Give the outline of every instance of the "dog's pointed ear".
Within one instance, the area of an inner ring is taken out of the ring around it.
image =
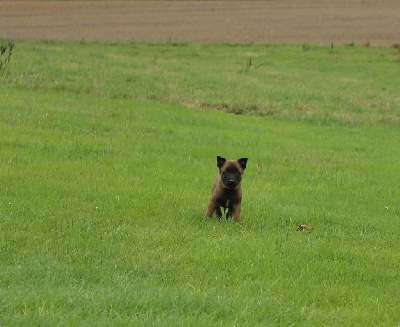
[[[217,157],[217,167],[220,168],[225,164],[226,160],[225,158],[218,156]]]
[[[243,170],[246,168],[246,163],[247,165],[248,158],[242,158],[238,160],[239,163]]]

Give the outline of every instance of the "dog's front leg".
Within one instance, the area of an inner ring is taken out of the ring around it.
[[[215,212],[219,220],[220,219],[222,218],[222,214],[221,207],[217,205],[215,209]]]
[[[233,217],[234,211],[233,206],[230,205],[228,208],[227,214],[226,216],[226,220],[228,220]]]
[[[237,205],[233,207],[232,212],[232,216],[233,216],[235,221],[238,222],[240,222],[241,218],[241,203],[237,204]]]

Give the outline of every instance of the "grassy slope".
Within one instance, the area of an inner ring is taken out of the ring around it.
[[[11,83],[16,86],[89,94],[110,98],[121,98],[182,104],[189,107],[218,109],[236,113],[247,113],[255,115],[268,115],[292,119],[337,119],[350,122],[371,122],[400,123],[400,98],[398,93],[400,56],[397,49],[385,48],[341,47],[330,48],[309,46],[267,46],[263,45],[241,46],[217,45],[185,45],[181,46],[129,44],[117,45],[94,44],[26,43],[17,44],[13,60],[19,78],[14,78]]]
[[[197,111],[178,106],[117,98],[118,81],[111,83],[114,94],[99,97],[66,93],[66,89],[85,89],[75,83],[64,85],[61,93],[47,81],[33,76],[27,84],[16,87],[23,77],[8,77],[8,86],[1,86],[0,123],[0,216],[0,324],[48,325],[61,324],[116,325],[131,322],[164,325],[230,325],[234,324],[319,325],[395,325],[399,316],[398,256],[399,250],[398,160],[400,149],[397,126],[361,123],[350,124],[315,116],[304,121],[229,115],[217,112]],[[248,156],[250,161],[243,183],[244,193],[243,220],[241,224],[219,223],[214,219],[205,223],[203,219],[212,184],[217,172],[215,158],[217,154],[231,158]],[[315,226],[312,232],[296,232],[296,227],[303,223]],[[39,75],[51,77],[53,73],[25,63]],[[125,46],[106,50],[119,57],[125,50]],[[43,48],[54,49],[54,45],[37,44]],[[56,61],[67,64],[61,54]]]

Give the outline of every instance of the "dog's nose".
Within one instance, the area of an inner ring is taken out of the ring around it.
[[[236,182],[232,179],[230,180],[229,181],[230,184],[234,184]]]

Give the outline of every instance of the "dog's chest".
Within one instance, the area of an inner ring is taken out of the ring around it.
[[[238,199],[236,190],[225,189],[218,200],[219,207],[220,206],[226,208],[228,208],[232,206],[237,202],[238,202]]]

